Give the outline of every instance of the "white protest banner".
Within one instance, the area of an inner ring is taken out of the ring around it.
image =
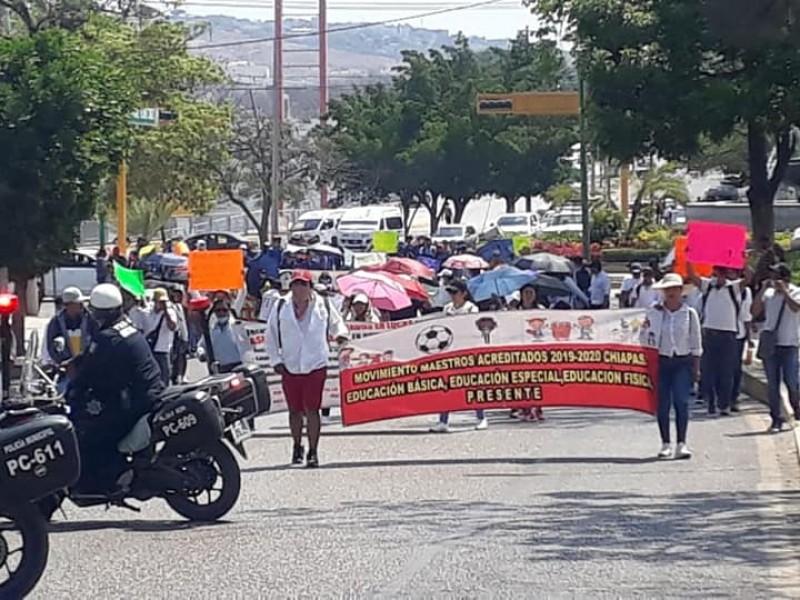
[[[539,406],[576,406],[618,408],[654,413],[656,399],[657,353],[655,335],[647,330],[644,309],[613,311],[567,311],[543,310],[477,313],[412,324],[401,331],[391,331],[358,340],[343,349],[340,356],[343,423],[352,424],[439,412]],[[645,347],[639,343],[643,331]]]

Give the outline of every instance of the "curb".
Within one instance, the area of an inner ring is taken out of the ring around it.
[[[757,374],[758,370],[751,367],[746,367],[743,369],[742,388],[750,397],[763,404],[768,406],[768,393],[766,381]],[[790,405],[786,393],[782,391],[782,411],[787,423],[791,428],[790,432],[793,435],[798,462],[800,463],[800,422],[796,422]]]

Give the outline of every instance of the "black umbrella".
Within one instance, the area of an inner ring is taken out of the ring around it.
[[[543,274],[539,273],[531,285],[536,289],[537,297],[541,303],[552,305],[551,299],[556,298],[564,298],[573,296],[573,292],[566,282],[559,278],[551,275]]]
[[[542,252],[520,258],[517,262],[517,267],[534,270],[547,273],[566,274],[572,274],[572,262],[567,258],[546,252]],[[525,267],[519,265],[523,261],[530,265]]]

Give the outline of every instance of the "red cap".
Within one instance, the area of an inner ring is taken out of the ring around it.
[[[297,269],[292,271],[290,283],[297,281],[302,281],[308,283],[313,283],[313,277],[311,272],[307,270],[301,269]]]

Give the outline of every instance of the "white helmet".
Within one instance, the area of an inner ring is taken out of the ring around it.
[[[99,310],[111,310],[121,308],[123,304],[122,296],[119,288],[112,284],[108,283],[100,284],[93,288],[90,295],[90,307]]]

